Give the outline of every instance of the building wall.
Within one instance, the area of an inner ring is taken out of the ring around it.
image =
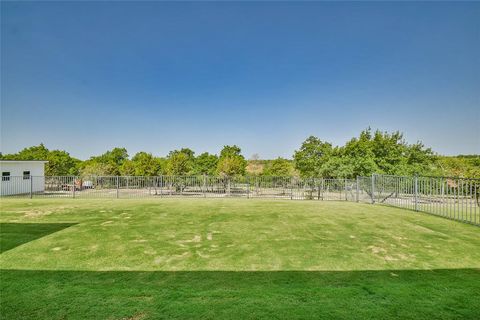
[[[45,184],[44,170],[45,162],[31,162],[27,161],[23,162],[5,161],[0,161],[0,173],[6,172],[10,172],[10,179],[7,181],[0,180],[0,195],[5,195],[24,194],[32,192],[43,192]],[[30,171],[30,176],[28,180],[23,177],[23,171]]]

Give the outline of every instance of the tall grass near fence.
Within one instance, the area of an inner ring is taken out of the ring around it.
[[[15,197],[32,197],[113,198],[197,197],[211,198],[216,197],[271,198],[297,200],[332,200],[365,202],[375,204],[384,204],[429,213],[459,221],[480,225],[480,179],[472,179],[441,177],[408,177],[385,175],[375,175],[353,179],[336,179],[285,177],[251,177],[247,176],[231,177],[205,176],[157,176],[153,177],[133,176],[59,176],[37,177],[13,176],[1,181],[1,195]]]

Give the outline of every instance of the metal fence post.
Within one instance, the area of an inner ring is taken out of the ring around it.
[[[227,196],[229,197],[231,194],[231,189],[230,191],[231,186],[230,181],[230,177],[227,177]]]
[[[321,183],[321,195],[322,201],[324,200],[324,196],[325,184],[325,180],[322,176]]]
[[[290,181],[290,199],[293,200],[293,188],[294,190],[293,185],[293,179],[291,176]]]
[[[116,176],[116,198],[119,198],[119,178],[120,177]]]
[[[345,196],[345,200],[348,201],[347,186],[347,180],[348,179],[344,178],[344,188]]]
[[[152,181],[153,181],[151,177],[147,180],[149,181],[148,186],[149,194],[151,197],[151,193]]]
[[[75,184],[76,180],[74,175],[73,178],[73,186],[72,193],[72,197],[75,198],[76,186]]]
[[[163,197],[163,188],[164,180],[163,175],[161,176],[160,177],[159,187],[160,191],[160,197]],[[157,179],[157,184],[158,182],[158,177]]]
[[[250,185],[249,181],[250,181],[248,176],[246,177],[247,193],[247,199],[249,199],[250,191]]]
[[[33,197],[33,176],[30,175],[30,199],[34,198]]]
[[[418,176],[415,176],[414,179],[414,205],[415,211],[418,211]]]
[[[306,179],[304,179],[303,184],[303,194],[302,192],[303,196],[303,200],[306,200],[307,196],[306,195]]]
[[[206,197],[206,174],[204,174],[203,177],[203,188],[202,186],[203,192],[203,196]]]
[[[359,176],[357,176],[356,179],[356,202],[359,202]]]
[[[375,174],[372,174],[371,181],[371,203],[374,204],[375,202]]]
[[[310,186],[309,197],[311,200],[315,200],[316,192],[316,182],[315,178],[312,178],[311,184]]]

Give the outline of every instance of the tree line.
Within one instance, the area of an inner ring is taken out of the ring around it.
[[[308,137],[294,153],[292,159],[279,158],[272,160],[261,160],[258,155],[254,155],[248,160],[242,155],[240,147],[233,145],[224,146],[218,154],[202,153],[197,156],[193,150],[186,148],[170,151],[166,157],[158,157],[146,152],[139,152],[130,157],[126,148],[118,147],[84,161],[71,157],[69,153],[63,150],[50,150],[43,144],[26,148],[15,154],[0,155],[0,159],[21,160],[47,160],[46,175],[92,175],[103,176],[116,175],[139,176],[178,175],[212,175],[229,176],[246,175],[320,177],[331,178],[353,178],[357,176],[367,176],[372,174],[413,175],[430,175],[480,177],[480,155],[458,156],[452,157],[439,155],[419,142],[412,144],[407,143],[400,132],[384,132],[368,128],[342,146],[335,146],[314,136]]]

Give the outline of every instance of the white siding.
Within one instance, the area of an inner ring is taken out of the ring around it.
[[[32,192],[43,192],[45,184],[44,171],[45,161],[0,161],[0,172],[10,172],[10,178],[7,182],[2,179],[0,187],[0,195],[5,195],[24,194]],[[24,171],[30,171],[30,175],[34,178],[24,179],[23,174]]]

